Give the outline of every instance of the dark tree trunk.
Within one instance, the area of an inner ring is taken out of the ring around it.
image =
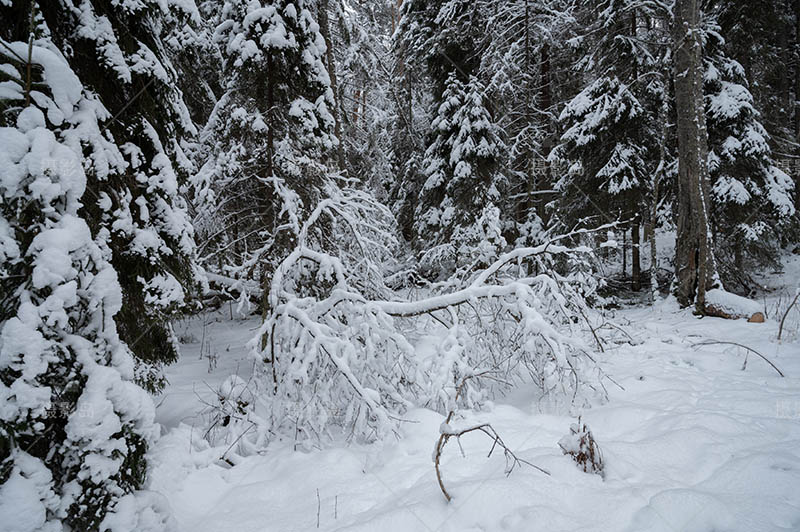
[[[623,229],[622,234],[623,238],[622,255],[622,276],[624,280],[627,276],[627,251],[628,247],[627,240],[627,229]]]
[[[707,163],[708,143],[703,96],[703,77],[701,36],[699,30],[699,0],[676,0],[674,33],[675,79],[679,163],[677,195],[677,233],[675,267],[677,282],[675,295],[682,306],[696,305],[697,310],[702,313],[706,312],[705,293],[717,283],[717,277],[711,233],[707,214],[710,192]]]
[[[781,62],[788,69],[780,74],[779,83],[780,100],[782,109],[781,118],[786,120],[787,125],[791,123],[793,106],[791,105],[790,84],[790,72],[787,66],[791,64],[790,57],[789,32],[792,30],[786,21],[782,20],[778,32],[779,45]],[[785,5],[781,5],[778,9],[783,10]]]
[[[542,47],[541,54],[541,64],[540,68],[541,82],[540,105],[542,110],[546,111],[552,106],[551,79],[551,69],[549,45],[545,43]]]
[[[796,142],[800,142],[800,0],[794,0],[795,29],[794,56],[795,69],[794,94],[794,114]],[[800,177],[798,175],[796,167],[793,167],[792,177],[795,182],[795,208],[800,211]]]
[[[335,127],[334,132],[339,142],[337,153],[340,168],[344,166],[344,158],[343,145],[341,133],[340,101],[333,50],[333,44],[331,36],[328,8],[328,0],[319,0],[318,9],[318,19],[320,28],[320,32],[325,41],[326,47],[326,65],[330,80],[331,87],[334,97],[333,115],[335,122]]]
[[[794,53],[795,67],[794,107],[795,117],[795,128],[796,140],[800,142],[800,0],[794,0],[795,29],[795,49]],[[800,197],[799,193],[796,197]]]
[[[639,291],[641,287],[641,274],[640,251],[640,227],[638,217],[633,224],[631,231],[632,249],[631,261],[632,263],[632,278],[631,289],[634,291]]]

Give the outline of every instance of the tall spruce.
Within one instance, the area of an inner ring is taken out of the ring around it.
[[[450,73],[437,114],[431,125],[431,142],[425,154],[424,171],[427,178],[421,190],[420,202],[415,213],[415,229],[418,240],[435,249],[445,244],[456,255],[451,257],[455,265],[462,261],[457,256],[463,253],[454,235],[477,223],[485,207],[497,204],[504,186],[504,179],[500,169],[505,146],[500,137],[500,133],[485,105],[484,87],[474,76],[464,85],[455,73]]]
[[[153,392],[164,385],[162,365],[178,358],[177,342],[169,320],[184,307],[190,292],[199,282],[201,275],[194,265],[195,246],[192,228],[179,187],[191,168],[183,149],[183,140],[196,131],[176,82],[177,74],[162,43],[163,32],[173,27],[178,17],[191,16],[193,2],[182,2],[180,7],[155,1],[129,1],[29,2],[20,0],[2,8],[2,34],[5,39],[27,41],[29,15],[33,9],[41,18],[52,44],[62,53],[84,87],[96,94],[109,114],[100,117],[103,121],[102,130],[119,148],[113,157],[85,158],[87,182],[82,214],[94,234],[109,232],[110,260],[118,274],[126,304],[115,317],[121,338],[132,347],[137,359],[137,378]]]
[[[627,0],[602,0],[591,4],[595,22],[585,29],[590,37],[584,37],[584,45],[593,51],[583,64],[588,79],[595,78],[565,106],[559,118],[565,130],[561,137],[561,144],[551,157],[568,170],[556,185],[562,192],[558,215],[567,226],[606,223],[613,220],[629,220],[632,238],[632,288],[637,291],[640,286],[640,229],[643,212],[648,212],[650,176],[655,173],[659,161],[657,140],[659,132],[658,111],[665,96],[662,63],[663,47],[659,47],[659,39],[664,40],[654,22],[665,17],[658,7]]]
[[[38,530],[136,530],[138,516],[146,513],[154,531],[170,521],[159,495],[134,492],[144,484],[146,469],[145,452],[157,433],[152,400],[134,381],[135,373],[133,354],[120,338],[115,320],[127,302],[114,264],[114,230],[86,217],[97,197],[87,189],[90,180],[112,179],[124,165],[124,155],[112,136],[104,127],[111,115],[98,95],[87,89],[51,37],[52,31],[37,12],[29,16],[34,35],[23,41],[0,40],[0,66],[3,73],[0,121],[0,346],[0,505],[28,504],[23,526]],[[137,510],[126,527],[120,528],[115,509],[123,505]]]
[[[429,177],[425,168],[426,151],[432,137],[436,135],[432,122],[445,100],[445,94],[449,89],[449,79],[455,74],[462,83],[467,83],[470,77],[478,74],[483,43],[487,37],[485,30],[486,19],[482,4],[463,0],[439,0],[435,1],[405,0],[400,10],[401,14],[395,35],[395,51],[398,55],[398,76],[402,85],[399,89],[398,115],[402,120],[402,126],[395,129],[396,144],[393,156],[397,172],[400,176],[399,182],[392,191],[390,199],[394,200],[394,210],[404,234],[418,250],[430,247],[428,243],[419,239],[419,224],[418,215],[426,210],[423,190]],[[412,105],[416,100],[419,104],[412,109]],[[421,89],[415,89],[415,85],[422,85]]]
[[[266,295],[275,268],[292,249],[303,220],[326,194],[326,187],[331,186],[326,161],[338,142],[334,134],[333,97],[324,60],[326,45],[311,10],[312,2],[228,0],[220,11],[215,36],[224,57],[225,92],[219,100],[201,136],[208,158],[193,180],[199,211],[197,223],[203,235],[202,257],[207,266],[234,277],[256,279],[263,283]],[[324,235],[320,234],[317,241],[324,242]]]
[[[722,277],[727,281],[736,283],[743,291],[750,288],[746,272],[751,269],[745,261],[759,266],[776,260],[782,240],[795,213],[793,192],[794,184],[789,176],[777,167],[773,160],[769,134],[760,122],[760,114],[755,108],[742,65],[726,56],[724,42],[717,26],[710,22],[705,31],[705,77],[704,84],[709,145],[708,161],[712,197],[711,221],[716,235],[716,252]]]

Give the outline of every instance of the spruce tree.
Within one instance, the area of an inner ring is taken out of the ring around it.
[[[140,511],[159,511],[160,506],[145,510],[146,498],[133,493],[145,480],[145,451],[156,434],[153,402],[134,381],[134,359],[118,334],[115,319],[123,305],[124,293],[112,263],[112,233],[104,229],[93,231],[84,202],[97,200],[86,193],[88,180],[86,168],[97,173],[108,171],[109,159],[122,157],[110,136],[101,130],[108,113],[98,96],[87,90],[50,37],[51,33],[40,17],[33,15],[36,38],[26,41],[2,41],[0,64],[4,76],[0,118],[0,302],[0,505],[10,505],[32,522],[23,524],[38,530],[107,530],[118,503],[124,498]],[[169,517],[163,514],[150,524],[165,524]]]
[[[431,123],[443,102],[451,74],[456,73],[463,83],[471,76],[477,76],[483,48],[482,43],[487,39],[485,13],[482,4],[465,0],[407,0],[402,3],[394,44],[397,64],[397,114],[400,119],[394,132],[393,157],[395,173],[400,178],[390,192],[390,198],[393,202],[394,211],[404,235],[419,250],[430,245],[419,239],[417,214],[426,209],[423,189],[428,178],[425,168],[427,140],[431,135]]]
[[[565,129],[561,137],[561,144],[550,157],[553,162],[561,162],[567,170],[555,187],[564,192],[559,203],[559,216],[565,225],[607,223],[613,220],[629,220],[633,237],[632,288],[638,291],[640,280],[639,252],[641,215],[646,209],[651,175],[655,172],[658,162],[658,110],[664,96],[663,69],[657,48],[652,50],[645,39],[656,39],[659,35],[651,29],[650,20],[659,15],[655,8],[627,0],[600,0],[590,5],[596,21],[586,30],[590,34],[599,36],[593,46],[594,52],[583,64],[589,75],[597,77],[568,103],[560,114],[559,120]]]
[[[422,188],[415,218],[415,226],[418,241],[424,241],[431,246],[448,245],[455,253],[454,262],[459,264],[459,244],[453,236],[478,222],[485,207],[497,204],[504,186],[504,179],[499,170],[505,148],[498,129],[485,105],[483,86],[474,76],[464,85],[454,73],[449,76],[438,112],[431,125],[431,142],[425,154],[424,171],[427,178]]]
[[[177,342],[169,321],[185,304],[190,292],[199,282],[201,276],[195,265],[195,242],[180,187],[192,167],[183,150],[184,140],[196,131],[176,82],[177,75],[162,44],[162,33],[176,25],[176,19],[197,11],[192,1],[171,7],[154,0],[142,1],[82,0],[75,5],[67,2],[27,2],[20,0],[0,8],[0,30],[5,39],[27,41],[29,14],[34,11],[41,20],[54,47],[60,50],[84,87],[96,94],[104,108],[102,134],[117,146],[113,151],[84,160],[88,180],[82,213],[94,235],[107,232],[112,264],[118,273],[126,304],[115,317],[121,338],[132,347],[137,359],[137,378],[152,391],[163,387],[162,365],[177,360]]]
[[[792,179],[774,164],[770,147],[770,136],[760,122],[760,114],[756,109],[741,65],[726,55],[723,39],[717,26],[711,23],[705,28],[705,71],[704,86],[709,144],[709,169],[712,197],[712,225],[716,233],[716,251],[721,274],[725,280],[734,281],[747,288],[745,258],[760,264],[775,260],[783,234],[795,212]]]
[[[223,6],[215,34],[224,58],[225,90],[201,136],[208,158],[192,181],[200,210],[198,222],[206,240],[203,253],[207,265],[235,277],[256,278],[264,284],[266,294],[275,268],[294,247],[301,223],[332,186],[325,162],[338,141],[334,135],[333,99],[328,72],[324,63],[325,43],[310,9],[310,2],[228,0]]]

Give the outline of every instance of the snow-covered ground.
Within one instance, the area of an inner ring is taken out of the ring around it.
[[[257,320],[229,320],[229,310],[177,326],[187,339],[182,360],[168,370],[170,385],[158,401],[158,417],[166,432],[151,453],[150,488],[167,496],[180,532],[220,532],[332,530],[392,532],[425,531],[739,531],[746,532],[800,530],[800,344],[797,335],[799,313],[791,316],[782,342],[776,341],[778,325],[774,315],[762,324],[712,318],[699,319],[667,300],[654,306],[624,309],[614,317],[632,338],[630,342],[607,350],[601,357],[603,367],[623,389],[609,384],[609,402],[583,411],[583,418],[593,433],[605,457],[605,478],[580,471],[557,445],[575,418],[542,412],[534,391],[522,387],[480,412],[469,412],[456,425],[488,420],[516,455],[550,471],[550,477],[524,464],[506,477],[502,452],[487,458],[492,442],[481,433],[462,438],[463,457],[454,441],[447,446],[442,467],[452,502],[446,503],[437,483],[431,456],[444,417],[429,410],[411,411],[397,438],[369,445],[342,446],[311,452],[295,451],[289,443],[273,445],[261,456],[250,456],[233,467],[219,460],[221,450],[204,446],[202,418],[195,415],[226,376],[234,372],[247,376],[252,369],[244,344],[252,337]],[[760,352],[785,373],[784,379],[760,357],[746,350],[729,344],[695,345],[710,339],[744,344]],[[199,359],[201,342],[219,355],[216,367],[210,372],[207,358]],[[800,260],[792,260],[783,279],[796,283]]]

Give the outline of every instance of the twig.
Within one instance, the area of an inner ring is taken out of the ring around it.
[[[519,464],[526,464],[540,471],[545,474],[550,475],[548,471],[526,460],[519,458],[503,441],[499,435],[489,423],[484,423],[453,432],[441,432],[435,448],[434,465],[439,486],[447,501],[451,502],[452,498],[444,485],[440,467],[441,458],[445,445],[454,436],[460,445],[460,437],[468,433],[479,431],[490,437],[494,441],[486,458],[491,456],[494,450],[498,446],[503,449],[507,464],[506,469],[506,476],[510,475],[514,468]],[[457,389],[454,404],[455,405],[465,385],[467,380],[483,376],[483,374],[477,374],[464,377]],[[445,422],[448,427],[455,414],[455,406],[449,412]]]
[[[321,505],[320,500],[319,490],[317,487],[316,491],[317,503],[317,519],[316,528],[320,528],[320,509]]]
[[[784,373],[768,359],[766,357],[755,350],[745,345],[734,342],[727,341],[709,340],[693,344],[692,347],[712,345],[720,344],[731,345],[737,346],[752,352],[761,358],[765,361],[776,370],[781,377],[785,377]]]
[[[251,421],[251,425],[236,438],[225,451],[221,456],[221,459],[228,461],[226,455],[239,441],[245,435],[253,428],[256,427],[256,423],[252,422]]]
[[[784,325],[785,320],[788,315],[790,311],[797,302],[800,295],[800,289],[798,289],[794,298],[791,303],[787,308],[782,317],[780,321],[778,334],[777,339],[779,341],[781,340],[782,332]]]

